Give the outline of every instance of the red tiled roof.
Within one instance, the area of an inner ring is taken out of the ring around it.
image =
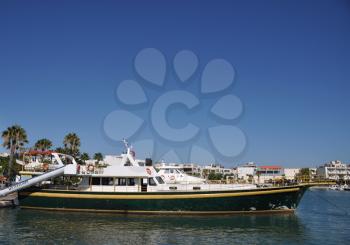
[[[30,151],[25,153],[25,154],[32,155],[50,155],[55,152],[53,151],[49,151],[51,150],[46,151],[32,150]]]

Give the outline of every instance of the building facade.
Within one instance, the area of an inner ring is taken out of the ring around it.
[[[300,168],[284,168],[284,176],[286,180],[290,180],[291,181],[295,180],[297,175],[299,174],[300,170]]]
[[[253,178],[256,176],[256,171],[257,167],[255,163],[253,162],[249,162],[241,166],[238,166],[236,171],[237,173],[237,180],[240,181],[249,182],[253,182],[257,181]]]
[[[347,165],[338,160],[335,160],[325,164],[324,165],[317,168],[317,175],[321,178],[338,181],[346,181],[350,180],[350,167]]]
[[[201,176],[205,178],[209,176],[209,174],[220,174],[223,176],[234,175],[235,171],[235,170],[230,168],[226,168],[223,166],[219,164],[209,164],[211,165],[204,166],[202,167],[201,172]]]
[[[258,183],[260,184],[265,183],[272,183],[276,181],[281,180],[284,178],[284,172],[282,167],[281,166],[273,165],[271,166],[259,166],[256,171],[256,175],[258,179]]]

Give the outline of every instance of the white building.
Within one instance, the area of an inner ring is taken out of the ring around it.
[[[200,176],[201,174],[202,168],[200,165],[192,163],[166,163],[162,162],[160,163],[156,163],[154,167],[157,168],[158,168],[166,166],[170,166],[177,167],[180,169],[181,169],[187,174],[195,176]]]
[[[350,180],[350,167],[338,160],[336,160],[325,164],[324,165],[317,168],[317,174],[319,177],[331,180]]]
[[[311,179],[315,179],[317,176],[317,168],[309,168],[310,175]]]
[[[237,176],[238,180],[249,181],[256,176],[256,170],[257,168],[255,163],[251,162],[245,164],[241,166],[238,166],[237,169]]]
[[[200,176],[201,175],[201,171],[202,167],[197,164],[191,163],[183,163],[185,164],[180,164],[184,172],[190,175],[196,176]]]
[[[274,165],[270,165],[268,166],[259,166],[256,171],[256,174],[258,178],[258,182],[259,184],[266,183],[271,183],[282,180],[284,176],[284,172],[282,167],[280,166]]]
[[[284,176],[286,180],[295,180],[297,174],[299,174],[300,170],[300,168],[284,168]]]
[[[277,181],[279,181],[286,177],[284,172],[284,168],[280,166],[257,166],[254,162],[250,162],[238,167],[237,168],[237,179],[242,181],[259,184],[267,183],[271,183]],[[297,171],[298,170],[295,169],[291,170],[287,170],[288,177],[291,179],[294,179],[294,176]]]
[[[230,175],[234,174],[234,170],[229,168],[224,168],[224,166],[217,164],[212,164],[210,165],[204,166],[202,169],[202,176],[205,175],[209,175],[211,173],[226,175]]]

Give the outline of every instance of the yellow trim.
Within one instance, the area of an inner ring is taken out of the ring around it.
[[[200,193],[196,194],[175,194],[165,195],[160,194],[140,195],[136,195],[128,194],[130,195],[122,194],[102,194],[98,195],[94,194],[59,193],[37,192],[30,193],[26,192],[21,192],[20,195],[35,197],[63,198],[69,198],[92,199],[122,199],[126,200],[145,199],[183,199],[206,198],[216,198],[227,197],[246,196],[261,195],[281,193],[291,192],[295,192],[299,191],[299,188],[292,188],[288,189],[268,190],[253,191],[245,192],[223,193],[210,193],[204,194]]]
[[[44,210],[57,211],[81,212],[91,212],[108,213],[112,213],[135,214],[171,214],[175,215],[180,214],[192,215],[197,214],[201,215],[220,214],[254,214],[275,213],[288,213],[293,212],[296,210],[294,209],[285,209],[265,210],[243,211],[164,211],[160,210],[160,211],[138,210],[124,210],[92,209],[88,209],[66,208],[55,208],[41,207],[21,206],[21,208],[26,209]]]

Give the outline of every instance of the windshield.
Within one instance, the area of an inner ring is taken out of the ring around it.
[[[157,185],[153,178],[149,178],[148,181],[149,179],[149,183],[147,183],[151,186],[156,186]]]
[[[164,184],[164,183],[163,179],[159,176],[156,176],[156,180],[157,180],[159,184]]]

